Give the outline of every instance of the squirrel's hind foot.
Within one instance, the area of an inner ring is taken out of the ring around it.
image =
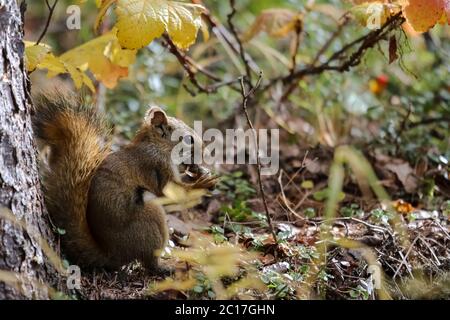
[[[166,266],[160,265],[156,267],[146,268],[146,272],[151,275],[161,277],[169,277],[175,274],[175,268],[168,266]]]

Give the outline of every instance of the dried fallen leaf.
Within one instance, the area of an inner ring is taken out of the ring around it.
[[[409,203],[402,200],[398,200],[393,203],[393,207],[395,208],[397,212],[403,214],[407,214],[411,213],[414,209],[414,207]]]
[[[389,64],[390,64],[397,60],[399,56],[398,55],[398,49],[396,37],[395,35],[392,35],[389,40]]]
[[[396,174],[397,177],[404,187],[407,192],[410,193],[414,192],[418,188],[418,183],[417,179],[414,175],[414,171],[408,162],[404,161],[400,159],[391,159],[394,160],[390,163],[387,163],[385,166],[387,169]]]

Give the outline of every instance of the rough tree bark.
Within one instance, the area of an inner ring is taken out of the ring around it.
[[[16,0],[0,0],[0,210],[13,215],[15,219],[26,226],[25,230],[8,220],[0,217],[0,300],[6,299],[29,298],[48,298],[48,293],[37,284],[52,283],[54,271],[48,263],[34,234],[38,236],[53,244],[51,233],[47,221],[38,177],[35,148],[30,118],[31,101],[29,96],[28,79],[24,66],[23,23],[23,11],[19,7]],[[5,278],[13,272],[21,275],[18,285],[14,286]],[[29,280],[37,281],[30,284]]]

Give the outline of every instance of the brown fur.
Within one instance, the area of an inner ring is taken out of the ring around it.
[[[33,120],[34,129],[36,136],[50,146],[51,150],[48,166],[41,165],[41,172],[45,198],[48,210],[55,225],[65,230],[67,234],[62,237],[64,247],[67,254],[75,262],[90,265],[103,265],[106,259],[91,235],[86,218],[87,196],[92,176],[109,153],[109,146],[102,141],[108,132],[107,128],[91,109],[84,107],[82,102],[73,97],[59,92],[50,94],[40,95],[35,100],[36,111]]]
[[[141,128],[132,143],[113,154],[109,150],[109,144],[104,142],[109,132],[103,120],[89,107],[84,106],[83,102],[71,96],[58,92],[38,96],[35,100],[36,109],[33,122],[36,135],[51,148],[48,166],[41,168],[47,207],[55,224],[67,232],[62,238],[65,251],[71,260],[83,265],[115,268],[137,259],[151,270],[158,269],[158,252],[164,248],[168,237],[165,212],[162,207],[151,202],[145,202],[143,195],[149,192],[156,196],[161,196],[164,186],[171,180],[188,188],[207,188],[214,185],[216,178],[204,177],[195,183],[188,185],[181,182],[177,170],[171,163],[170,153],[176,142],[170,141],[170,133],[176,129],[194,135],[193,131],[181,121],[166,116],[162,110],[156,107],[151,108]]]

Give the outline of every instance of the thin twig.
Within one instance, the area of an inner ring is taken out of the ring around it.
[[[411,275],[411,272],[407,259],[413,248],[415,243],[416,243],[420,236],[417,236],[410,245],[410,246],[407,251],[405,257],[400,250],[399,253],[402,257],[402,260],[395,273],[394,274],[393,279],[397,278],[396,277],[399,273],[403,265],[405,265],[405,266]]]
[[[241,40],[239,36],[236,28],[233,22],[233,18],[236,13],[235,0],[230,0],[230,6],[232,11],[227,15],[227,19],[230,30],[236,41],[238,45],[240,57],[245,67],[246,74],[246,78],[247,77],[245,81],[247,82],[249,86],[252,86],[252,75],[250,66]]]
[[[265,90],[271,87],[280,80],[285,84],[294,82],[296,83],[305,76],[310,75],[317,75],[327,71],[335,71],[342,72],[346,71],[360,63],[365,52],[374,46],[383,39],[393,30],[401,26],[404,21],[404,19],[399,13],[391,18],[379,29],[372,31],[365,35],[358,38],[344,46],[323,63],[319,65],[309,65],[285,76],[272,78],[267,85],[263,89]],[[333,64],[334,62],[342,60],[347,53],[357,46],[357,49],[352,54],[339,64]]]
[[[394,240],[395,240],[395,236],[394,235],[389,229],[379,226],[371,224],[363,220],[357,218],[351,217],[338,217],[329,219],[325,219],[321,217],[319,218],[313,219],[320,223],[335,221],[351,221],[362,224],[374,230],[382,233],[386,233]]]
[[[198,88],[198,90],[204,92],[208,92],[208,91],[205,86],[201,85],[198,81],[195,75],[195,73],[190,66],[189,62],[186,59],[185,54],[180,51],[173,42],[167,34],[164,34],[163,37],[165,41],[170,52],[174,55],[185,70],[191,82],[194,86]]]
[[[305,220],[306,218],[300,214],[295,211],[299,207],[292,209],[288,202],[288,200],[285,194],[284,190],[285,186],[283,186],[282,181],[282,177],[283,173],[287,174],[283,171],[285,170],[280,170],[280,175],[279,173],[278,181],[280,188],[282,197],[284,204],[292,214],[293,214],[297,217],[302,220]],[[307,151],[306,151],[300,167],[296,172],[292,178],[291,176],[286,186],[286,187],[290,185],[293,180],[299,173],[303,172],[306,168],[306,160],[309,152]]]
[[[222,39],[234,52],[239,54],[239,46],[235,39],[235,37],[221,24],[219,20],[210,14],[210,12],[207,12],[202,15],[211,27],[213,32],[218,39]],[[247,61],[250,68],[254,73],[258,73],[260,69],[258,66],[249,54],[245,52],[244,56]]]
[[[430,118],[426,118],[418,122],[413,123],[409,124],[408,129],[410,129],[414,128],[418,126],[432,124],[439,122],[445,122],[450,123],[450,117],[448,116],[444,116],[442,117]]]
[[[422,242],[428,249],[435,260],[436,262],[435,266],[439,268],[441,265],[441,263],[439,259],[436,255],[434,251],[431,247],[425,240],[422,236],[419,235],[419,238]]]
[[[225,81],[220,81],[220,78],[216,76],[199,65],[193,61],[194,60],[176,47],[176,46],[167,34],[164,34],[163,37],[165,41],[165,45],[169,50],[177,59],[183,68],[185,70],[190,81],[197,89],[199,93],[204,93],[208,94],[217,92],[218,89],[225,86],[228,86],[235,91],[240,92],[240,90],[232,85],[239,82],[241,80],[239,78]],[[217,82],[213,84],[209,85],[204,85],[199,82],[196,76],[197,71],[203,74],[207,77]],[[184,84],[184,88],[194,97],[197,93],[185,85]]]
[[[215,81],[221,81],[221,78],[217,76],[208,70],[204,67],[199,64],[193,59],[189,56],[185,55],[186,60],[187,60],[195,70],[201,73],[207,77]]]
[[[290,74],[294,73],[297,65],[297,55],[300,43],[301,33],[303,29],[303,24],[302,20],[298,19],[296,22],[295,26],[294,43],[291,59],[291,63]]]
[[[59,0],[54,0],[53,6],[52,4],[51,7],[48,0],[46,0],[46,4],[48,9],[49,9],[49,14],[44,29],[41,34],[36,43],[37,46],[41,41],[47,32],[49,26],[54,12],[56,6]]]
[[[446,247],[434,239],[429,237],[425,238],[429,241],[430,241],[437,245],[443,249],[447,252],[449,252],[450,251],[449,248]]]
[[[412,107],[409,103],[407,113],[401,122],[399,132],[398,132],[395,144],[395,154],[399,154],[398,153],[400,149],[401,138],[407,126],[408,121],[412,112]]]
[[[298,213],[293,209],[291,207],[288,202],[287,198],[285,194],[283,185],[282,184],[282,175],[284,171],[280,169],[280,173],[278,179],[278,183],[280,187],[282,197],[284,205],[285,205],[289,212],[293,214],[296,217],[303,221],[307,219],[306,218],[300,214]]]
[[[433,221],[435,224],[436,225],[442,230],[447,238],[448,239],[450,240],[450,235],[448,231],[442,226],[438,219],[434,219]]]
[[[260,85],[262,80],[263,75],[261,71],[255,86],[251,87],[247,93],[245,86],[244,76],[241,77],[241,83],[240,81],[241,88],[242,102],[242,106],[248,125],[253,133],[253,137],[256,147],[257,172],[258,176],[258,182],[261,195],[270,231],[274,239],[275,243],[278,243],[276,234],[274,229],[272,223],[270,212],[268,207],[261,176],[261,166],[259,154],[259,144],[258,140],[257,135],[252,122],[249,116],[247,105],[249,100],[253,95]]]
[[[339,24],[337,29],[325,43],[319,50],[316,55],[312,62],[311,61],[310,66],[315,66],[322,56],[332,44],[338,37],[342,31],[345,26],[347,25],[350,20],[350,18],[346,16],[345,16],[343,22]],[[281,97],[279,101],[279,105],[280,104],[286,101],[289,96],[294,92],[294,90],[298,88],[298,81],[293,81],[290,85],[284,92]],[[292,69],[290,73],[291,75],[295,72],[295,68],[293,69]]]
[[[316,65],[317,61],[318,63],[319,61],[322,56],[329,48],[339,36],[344,28],[349,22],[351,19],[347,16],[345,16],[343,22],[338,24],[338,26],[331,36],[319,50],[311,63],[311,65]]]

